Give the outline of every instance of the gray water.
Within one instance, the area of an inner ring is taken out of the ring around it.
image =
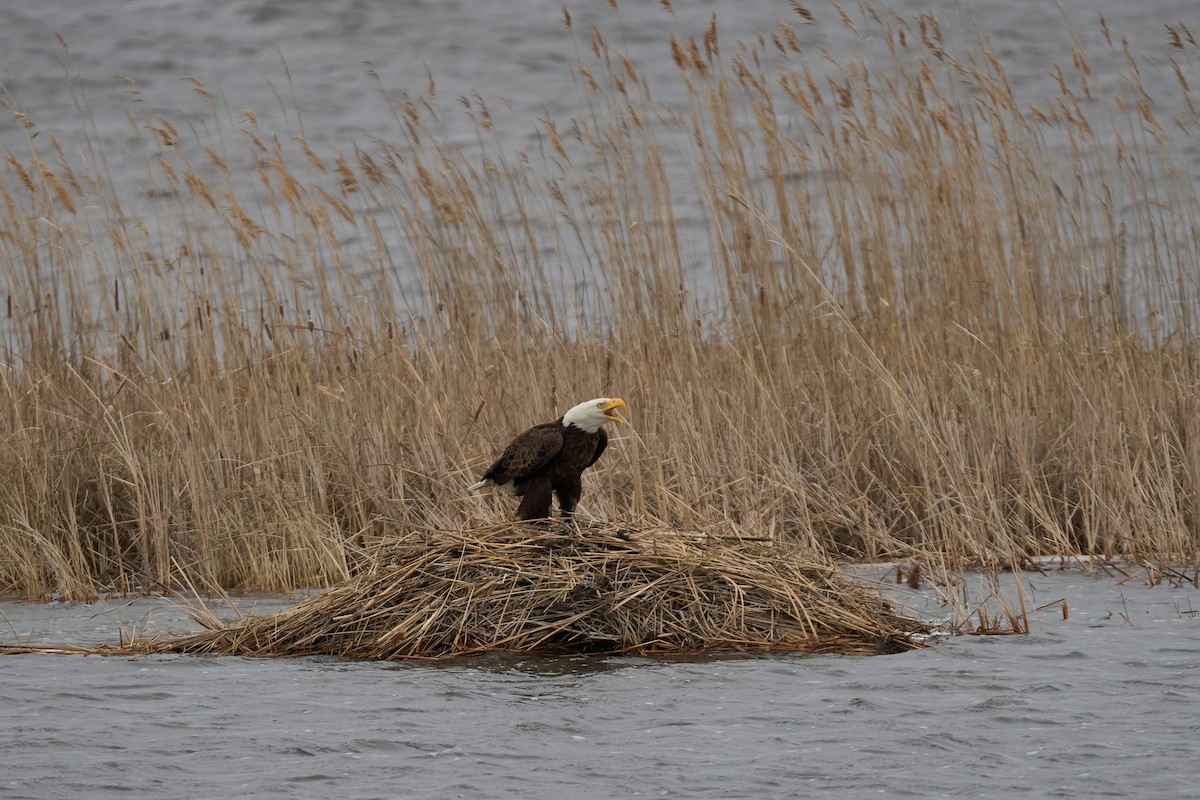
[[[672,15],[650,0],[622,3],[618,12],[601,0],[569,3],[575,38],[564,29],[561,0],[519,0],[491,3],[430,0],[225,0],[218,2],[143,0],[15,0],[5,3],[0,31],[0,98],[26,112],[40,135],[32,144],[52,163],[51,134],[75,164],[103,164],[127,214],[145,222],[152,248],[169,261],[185,241],[170,214],[204,215],[200,204],[158,196],[146,171],[160,153],[146,126],[161,115],[179,129],[200,172],[223,184],[194,143],[210,145],[232,164],[237,195],[253,215],[260,195],[253,154],[240,145],[246,109],[254,111],[264,137],[274,133],[286,145],[300,135],[322,156],[399,140],[397,116],[385,97],[423,98],[433,77],[442,130],[438,135],[478,160],[483,143],[458,98],[476,98],[488,104],[496,127],[485,144],[491,157],[516,160],[518,151],[536,155],[544,147],[537,119],[549,116],[566,132],[574,119],[587,118],[590,99],[564,64],[571,59],[587,60],[591,24],[646,77],[661,108],[686,108],[688,100],[669,52],[669,36],[698,37],[715,17],[726,53],[777,29],[779,19],[794,26],[813,70],[830,68],[823,51],[845,63],[858,58],[877,69],[888,61],[882,37],[859,38],[845,30],[829,2],[808,2],[821,24],[808,26],[783,0],[678,2]],[[1154,98],[1179,98],[1164,25],[1183,22],[1200,31],[1196,0],[936,1],[902,0],[885,4],[906,17],[925,9],[940,16],[959,55],[970,58],[985,38],[998,55],[1022,107],[1059,95],[1053,66],[1070,62],[1070,36],[1077,35],[1090,52],[1095,96],[1135,99],[1125,85],[1121,36],[1140,57],[1141,80]],[[706,302],[723,285],[714,274],[706,198],[696,190],[688,132],[664,125],[660,135],[684,275],[696,297]],[[395,216],[359,197],[354,212],[377,219],[385,245],[377,252],[355,231],[343,231],[339,243],[372,285],[385,286],[417,313],[429,307],[425,287],[413,277]],[[588,253],[561,227],[557,209],[528,197],[534,242],[517,242],[507,259],[516,265],[542,259],[587,291],[603,253]],[[0,147],[23,155],[29,133],[16,118],[0,112]],[[1119,278],[1135,308],[1157,288],[1136,270]],[[96,276],[97,295],[102,297],[120,277],[120,253],[107,258],[100,243],[104,275]],[[1200,181],[1200,149],[1181,135],[1180,157]],[[1138,261],[1148,232],[1131,223],[1127,244],[1131,260]],[[1134,219],[1120,181],[1110,181],[1118,211]],[[1051,160],[1068,145],[1048,129],[1043,133]],[[1115,49],[1104,42],[1099,23],[1101,13],[1114,33]],[[865,34],[879,27],[851,8]],[[1110,131],[1099,131],[1096,146],[1112,146]],[[1169,120],[1171,105],[1155,105],[1156,115]],[[191,79],[204,83],[211,95],[200,96]],[[236,251],[211,256],[236,262]],[[1161,242],[1176,232],[1155,229]],[[259,295],[249,277],[247,295]]]
[[[424,95],[430,75],[452,112],[458,98],[477,94],[492,105],[498,118],[510,117],[532,133],[540,116],[583,116],[586,99],[563,64],[588,46],[589,26],[595,23],[650,81],[664,104],[685,97],[669,53],[668,35],[699,36],[714,17],[726,48],[774,30],[780,19],[793,25],[818,68],[820,46],[844,61],[870,54],[845,48],[853,40],[827,2],[807,3],[821,24],[805,25],[783,0],[678,2],[670,15],[656,2],[624,2],[616,13],[607,4],[537,0],[490,3],[432,0],[224,0],[202,4],[177,0],[7,0],[0,32],[0,81],[4,92],[43,129],[68,133],[82,122],[63,78],[70,75],[96,122],[100,136],[116,153],[131,133],[123,110],[135,107],[130,85],[118,76],[135,80],[145,111],[168,114],[201,114],[208,104],[182,76],[202,81],[232,110],[252,109],[263,119],[288,120],[316,146],[339,145],[395,131],[397,123],[379,93]],[[1200,29],[1200,12],[1192,0],[1016,2],[1009,0],[903,0],[879,5],[905,16],[929,10],[954,32],[973,28],[992,45],[1021,101],[1059,93],[1051,69],[1055,63],[1069,65],[1072,32],[1090,49],[1097,87],[1115,88],[1124,56],[1103,45],[1099,17],[1143,59],[1143,78],[1154,95],[1176,80],[1168,64],[1166,23]],[[469,144],[475,133],[462,113],[448,113],[443,120]],[[0,134],[13,146],[24,136],[17,121],[0,114]],[[578,41],[573,43],[563,25],[562,8],[569,7]]]
[[[279,659],[25,655],[0,657],[0,798],[231,797],[361,798],[534,798],[687,797],[691,798],[882,797],[1196,797],[1200,774],[1195,741],[1200,732],[1200,591],[1074,572],[1026,576],[1026,608],[1067,599],[1068,620],[1057,605],[1032,615],[1030,635],[944,638],[930,648],[895,656],[730,656],[688,659],[487,657],[440,663],[359,663],[330,658]],[[189,629],[185,615],[163,600],[145,599],[90,604],[1,604],[0,642],[113,642],[133,627]],[[287,603],[284,597],[256,603],[264,613]],[[947,612],[930,600],[921,611],[932,619]]]

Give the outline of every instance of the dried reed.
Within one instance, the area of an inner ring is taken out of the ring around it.
[[[890,610],[880,596],[843,577],[830,563],[793,550],[681,536],[677,531],[632,530],[625,526],[560,524],[544,527],[511,524],[411,536],[388,545],[362,574],[293,608],[271,616],[247,616],[198,634],[129,642],[120,652],[171,652],[214,655],[301,656],[324,654],[366,659],[434,658],[499,650],[566,653],[681,654],[718,651],[895,652],[919,646],[911,637],[927,627]]]
[[[1171,84],[1148,87],[1153,67],[1110,35],[1109,70],[1098,78],[1083,47],[1072,41],[1056,95],[1019,100],[999,57],[973,36],[946,32],[930,14],[905,19],[862,6],[835,53],[811,14],[745,44],[719,43],[716,28],[663,42],[685,102],[665,109],[652,101],[651,86],[596,30],[583,35],[575,70],[587,113],[571,123],[541,119],[537,146],[515,145],[479,97],[466,104],[479,133],[471,151],[447,142],[435,97],[386,95],[397,118],[396,140],[328,151],[250,114],[235,119],[198,83],[212,119],[186,126],[130,116],[144,147],[146,196],[132,196],[107,173],[102,141],[66,149],[21,109],[11,108],[30,138],[0,163],[0,273],[5,278],[0,403],[0,590],[68,597],[182,585],[256,590],[334,584],[361,571],[363,552],[407,529],[487,529],[507,508],[463,491],[507,437],[583,398],[615,393],[629,400],[632,424],[587,479],[583,511],[599,523],[730,531],[851,559],[920,558],[939,565],[1012,564],[1042,552],[1194,561],[1200,515],[1200,399],[1195,316],[1200,277],[1200,201],[1181,152],[1198,122],[1191,88],[1200,84],[1195,38],[1178,25],[1159,59]],[[681,187],[666,163],[681,158],[692,180]]]

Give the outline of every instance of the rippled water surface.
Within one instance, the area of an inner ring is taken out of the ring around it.
[[[566,67],[567,60],[589,61],[592,24],[645,76],[664,120],[669,107],[685,113],[692,103],[670,55],[670,37],[697,38],[715,18],[726,53],[777,30],[780,19],[794,26],[808,65],[817,73],[842,70],[856,59],[878,71],[890,62],[879,26],[853,7],[862,35],[849,33],[829,2],[809,2],[819,24],[807,25],[784,0],[676,2],[672,14],[653,2],[570,2],[574,36],[563,27],[563,0],[516,0],[502,3],[369,0],[224,0],[210,3],[152,0],[16,0],[6,3],[0,33],[0,99],[29,115],[24,119],[0,112],[0,142],[22,155],[31,131],[42,135],[32,143],[47,156],[52,134],[73,164],[101,164],[126,213],[141,218],[168,254],[188,240],[169,215],[203,210],[183,198],[171,203],[150,187],[164,180],[152,166],[163,156],[148,126],[175,125],[206,180],[235,188],[247,209],[276,202],[261,195],[257,158],[243,147],[247,130],[288,143],[301,136],[319,153],[375,151],[377,140],[403,144],[397,113],[386,98],[409,98],[421,105],[433,82],[441,121],[425,123],[477,160],[486,139],[489,159],[543,164],[538,155],[546,149],[538,119],[551,117],[564,132],[593,114],[596,101]],[[1059,96],[1055,64],[1071,72],[1072,35],[1086,46],[1090,61],[1089,89],[1099,97],[1124,96],[1128,108],[1139,101],[1122,76],[1132,73],[1120,44],[1125,39],[1139,58],[1138,77],[1155,99],[1155,113],[1168,120],[1179,100],[1166,26],[1182,22],[1200,30],[1195,0],[1016,2],[1012,0],[898,0],[881,5],[908,19],[925,10],[938,15],[955,50],[962,58],[978,57],[985,39],[1000,59],[1021,108]],[[709,198],[697,191],[688,130],[660,122],[661,146],[681,260],[701,296],[713,288]],[[379,222],[390,265],[366,270],[374,279],[379,271],[419,310],[421,289],[412,279],[394,216],[359,197],[354,211]],[[540,213],[537,198],[527,198],[536,242],[515,263],[539,253],[579,281],[590,275],[571,238],[540,229],[559,225],[555,210]],[[495,128],[482,137],[459,98],[468,98],[476,116],[486,102]],[[232,167],[228,174],[215,175],[194,143],[209,145]],[[1200,181],[1200,150],[1185,138],[1179,157]],[[1060,129],[1038,128],[1051,155],[1070,146]],[[785,130],[800,124],[794,108],[783,102],[778,113]],[[339,244],[349,252],[375,246],[349,233]],[[1120,200],[1121,183],[1109,180],[1121,213],[1134,213]],[[1104,42],[1100,16],[1109,24],[1115,47]],[[1096,132],[1101,141],[1112,133],[1105,122]]]
[[[0,796],[8,798],[163,797],[328,797],[529,798],[668,796],[687,797],[1180,797],[1195,796],[1200,670],[1200,592],[1068,572],[1027,578],[1027,608],[1066,597],[1071,616],[1063,621],[1058,605],[1034,615],[1030,636],[954,637],[928,649],[895,656],[731,656],[686,660],[491,657],[438,664],[348,662],[330,658],[268,660],[182,657],[113,658],[46,655],[0,656]],[[183,615],[161,600],[93,604],[1,605],[7,622],[0,641],[85,642],[112,641],[135,624],[187,628]],[[259,604],[259,612],[280,606],[277,599]]]

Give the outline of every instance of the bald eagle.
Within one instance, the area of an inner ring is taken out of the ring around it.
[[[607,447],[608,437],[603,426],[609,422],[625,422],[616,410],[626,406],[621,398],[598,398],[575,405],[557,420],[532,427],[512,440],[479,481],[469,488],[474,490],[494,485],[522,499],[517,510],[517,519],[525,520],[550,517],[552,494],[557,495],[559,507],[565,515],[573,513],[580,498],[582,472],[596,462]]]

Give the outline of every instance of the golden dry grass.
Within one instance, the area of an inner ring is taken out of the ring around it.
[[[159,587],[266,589],[332,584],[354,576],[375,543],[415,531],[468,529],[508,517],[511,504],[463,491],[512,434],[586,397],[620,394],[633,421],[586,480],[582,512],[600,522],[743,535],[849,558],[925,558],[945,565],[1012,564],[1040,552],[1195,560],[1200,469],[1196,326],[1200,203],[1179,149],[1196,125],[1197,45],[1187,28],[1173,27],[1161,53],[1127,54],[1116,85],[1100,85],[1082,48],[1067,41],[1058,95],[1018,102],[996,55],[973,40],[948,41],[933,16],[901,19],[861,6],[857,55],[808,53],[791,22],[747,44],[721,43],[716,30],[663,42],[691,104],[667,110],[653,103],[646,80],[597,33],[579,31],[578,84],[592,112],[579,120],[520,120],[541,132],[536,148],[509,148],[483,100],[469,101],[481,149],[467,152],[445,141],[432,98],[388,98],[397,119],[396,140],[325,150],[214,105],[206,129],[228,132],[223,149],[164,118],[130,119],[146,150],[145,197],[122,196],[97,155],[75,160],[16,107],[31,137],[0,166],[0,259],[6,283],[0,401],[0,590],[69,597]],[[1141,79],[1150,57],[1177,78],[1172,96],[1151,98]],[[705,244],[681,235],[679,197],[702,205]],[[693,184],[670,183],[667,154],[683,157]],[[711,289],[695,277],[696,263],[712,273]]]
[[[889,653],[921,646],[911,637],[927,627],[890,609],[878,594],[848,580],[829,562],[790,548],[680,536],[678,530],[655,531],[619,525],[507,524],[405,537],[388,545],[353,579],[285,611],[269,616],[247,616],[193,635],[134,640],[117,651],[257,656],[331,655],[365,659],[437,658],[496,651],[673,655],[723,651]]]

